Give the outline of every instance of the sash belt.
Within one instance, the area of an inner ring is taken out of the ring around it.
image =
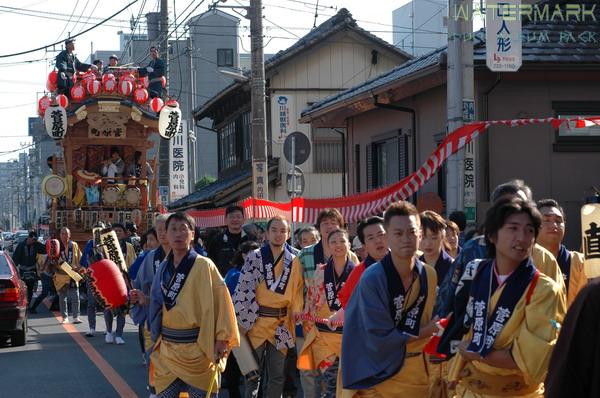
[[[409,358],[421,356],[424,353],[420,352],[407,352],[406,351],[405,358]]]
[[[197,341],[199,334],[199,328],[185,329],[174,329],[168,328],[163,326],[161,331],[162,339],[165,341],[176,343],[194,343]]]
[[[282,318],[287,316],[287,308],[275,308],[263,306],[259,306],[258,315],[263,317],[274,318]]]

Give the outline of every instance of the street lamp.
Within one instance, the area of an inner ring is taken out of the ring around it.
[[[219,73],[220,73],[237,81],[245,82],[249,81],[249,78],[243,74],[231,71],[232,70],[222,69],[218,69]]]

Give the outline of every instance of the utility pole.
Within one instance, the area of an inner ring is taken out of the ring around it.
[[[265,95],[265,73],[264,64],[263,41],[262,0],[250,0],[250,7],[248,11],[250,19],[251,43],[251,78],[250,83],[251,87],[252,151],[252,165],[253,197],[260,199],[269,199],[268,190],[269,181],[268,176],[267,153],[266,130]]]
[[[159,51],[159,57],[165,62],[165,75],[167,84],[165,89],[168,94],[169,80],[169,64],[168,41],[169,32],[168,31],[169,20],[168,15],[168,0],[160,0],[160,8],[158,40],[157,44]],[[170,182],[169,179],[170,172],[169,163],[169,144],[161,140],[159,141],[158,152],[159,163],[161,166],[159,169],[159,186],[164,186],[169,187]]]
[[[447,88],[447,111],[448,133],[463,126],[463,100],[468,99],[473,100],[473,53],[472,30],[472,9],[470,0],[449,0],[448,49]],[[463,210],[464,176],[464,150],[460,150],[448,159],[446,179],[446,214],[456,210]]]
[[[250,81],[251,93],[251,119],[252,173],[253,197],[259,199],[268,199],[268,176],[265,103],[265,77],[263,43],[262,0],[250,0],[250,6],[218,6],[213,3],[213,7],[219,8],[242,9],[246,10],[246,16],[250,21],[251,43],[251,77]]]

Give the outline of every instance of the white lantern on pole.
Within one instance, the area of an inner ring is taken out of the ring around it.
[[[163,138],[170,139],[179,131],[181,123],[181,111],[177,102],[177,101],[172,100],[167,102],[167,103],[162,109],[159,116],[159,133]]]
[[[54,104],[55,105],[51,105],[46,109],[44,117],[45,125],[47,133],[50,137],[56,140],[63,139],[67,132],[67,122],[68,124],[66,109],[58,105]]]

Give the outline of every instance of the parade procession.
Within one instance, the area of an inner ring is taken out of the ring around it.
[[[0,18],[11,35],[0,50],[2,131],[0,157],[0,397],[399,398],[600,397],[600,105],[600,4],[591,0],[377,0],[377,7],[360,0],[133,0],[114,2],[72,1],[0,4]]]

